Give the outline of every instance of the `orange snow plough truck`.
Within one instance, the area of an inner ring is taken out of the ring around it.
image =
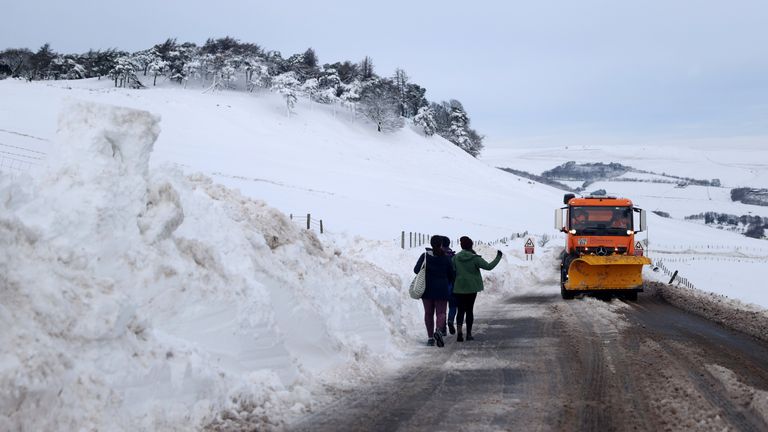
[[[642,267],[651,263],[650,259],[635,253],[635,234],[646,229],[646,215],[644,210],[634,207],[630,199],[602,196],[577,197],[573,194],[565,194],[564,200],[565,207],[558,209],[555,216],[555,228],[567,234],[565,249],[562,255],[561,270],[561,293],[563,299],[572,299],[577,293],[592,293],[615,294],[629,300],[636,300],[638,292],[643,290]]]

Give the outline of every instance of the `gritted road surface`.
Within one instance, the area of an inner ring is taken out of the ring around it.
[[[421,364],[405,370],[383,383],[349,392],[330,406],[322,407],[287,428],[296,431],[428,431],[457,430],[486,431],[609,431],[708,430],[768,431],[768,346],[764,343],[668,305],[657,297],[641,295],[637,302],[602,301],[591,298],[564,301],[558,296],[516,296],[492,307],[476,311],[476,341],[459,343],[449,334],[445,348],[423,347],[430,353]]]

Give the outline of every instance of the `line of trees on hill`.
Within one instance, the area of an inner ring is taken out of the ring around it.
[[[207,40],[201,47],[190,42],[178,43],[173,37],[148,49],[131,53],[114,49],[89,51],[82,54],[59,54],[46,43],[36,53],[25,48],[0,50],[0,78],[7,76],[36,80],[80,79],[109,77],[116,87],[139,88],[157,84],[158,79],[171,81],[185,87],[193,81],[211,90],[224,89],[248,91],[268,90],[278,92],[284,97],[289,116],[299,96],[324,104],[339,104],[370,120],[383,132],[391,132],[402,128],[408,118],[428,136],[436,134],[445,138],[473,156],[479,155],[484,137],[471,128],[469,115],[458,100],[431,102],[425,98],[426,89],[410,79],[404,70],[397,68],[392,76],[381,76],[376,73],[372,59],[368,56],[358,62],[345,61],[321,65],[313,48],[284,58],[279,51],[268,51],[256,44],[242,42],[230,37]]]
[[[731,197],[732,201],[738,201],[747,204],[764,206],[768,206],[768,189],[756,188],[742,187],[740,188],[735,188],[731,190]]]
[[[708,211],[694,215],[686,216],[685,220],[703,220],[706,225],[716,225],[723,227],[740,228],[742,232],[745,236],[759,239],[764,238],[764,231],[768,224],[768,219],[760,216],[746,215],[739,216],[725,213],[721,213],[712,211]]]

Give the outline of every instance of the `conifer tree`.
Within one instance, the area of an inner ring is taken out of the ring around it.
[[[437,125],[434,116],[434,111],[429,107],[425,106],[420,108],[417,114],[413,117],[414,124],[421,126],[426,136],[431,136],[435,134],[437,130]]]

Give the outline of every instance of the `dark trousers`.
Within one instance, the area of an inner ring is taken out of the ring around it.
[[[426,299],[422,298],[423,306],[424,304],[425,314],[424,319],[427,332],[429,338],[433,338],[435,329],[442,330],[446,325],[446,310],[447,300],[442,300]],[[435,315],[437,319],[437,327],[435,327]]]
[[[452,293],[451,295],[448,302],[448,313],[447,322],[452,323],[453,323],[457,314],[457,301],[454,295]]]
[[[477,294],[478,293],[465,294],[454,293],[457,303],[457,326],[460,327],[465,321],[466,316],[467,334],[471,334],[472,327],[474,319],[473,310],[474,304]]]

